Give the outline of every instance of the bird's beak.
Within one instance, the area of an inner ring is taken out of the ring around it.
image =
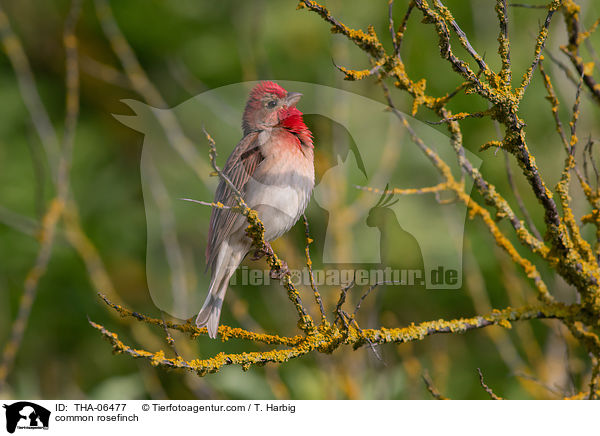
[[[286,106],[289,107],[295,107],[298,102],[302,96],[303,94],[296,92],[290,92],[291,93],[288,93],[285,102],[286,100]]]

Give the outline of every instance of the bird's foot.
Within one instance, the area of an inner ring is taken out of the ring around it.
[[[260,248],[255,251],[251,260],[255,261],[260,259],[267,255],[273,256],[274,253],[272,248],[269,242],[266,242],[264,246]]]
[[[289,274],[289,269],[287,264],[284,260],[280,260],[281,266],[279,269],[272,269],[270,272],[270,276],[271,278],[277,280],[281,280],[288,272]]]
[[[256,250],[253,255],[252,260],[259,260],[265,256],[274,257],[274,252],[270,244],[271,243],[266,242],[264,246]],[[279,260],[281,267],[277,269],[272,269],[270,272],[270,276],[272,279],[279,280],[283,278],[283,276],[290,272],[287,263],[279,258]]]

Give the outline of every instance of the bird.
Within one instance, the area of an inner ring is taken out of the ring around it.
[[[248,207],[256,211],[264,226],[264,238],[267,243],[267,249],[271,250],[269,243],[286,233],[303,214],[309,202],[314,185],[314,155],[313,136],[303,119],[303,114],[296,106],[303,94],[296,92],[288,92],[277,83],[270,81],[261,81],[251,90],[244,111],[242,121],[243,136],[228,158],[222,171],[241,194]],[[221,311],[229,280],[252,247],[252,242],[246,233],[248,225],[245,217],[229,208],[214,208],[211,213],[206,250],[206,268],[212,271],[207,297],[195,320],[198,328],[206,327],[209,337],[214,339],[217,335]],[[225,180],[221,179],[215,192],[214,203],[221,203],[226,206],[236,206],[237,200],[234,193]]]

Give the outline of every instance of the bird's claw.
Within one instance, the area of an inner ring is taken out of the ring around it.
[[[289,273],[289,269],[287,263],[284,261],[280,260],[281,265],[279,269],[273,269],[270,271],[270,275],[271,279],[280,280],[287,274]]]
[[[260,248],[257,249],[254,253],[252,259],[254,261],[259,260],[265,256],[266,255],[274,256],[273,255],[274,253],[272,248],[268,242],[266,242],[264,246]]]
[[[280,267],[276,269],[272,269],[270,272],[270,277],[276,280],[280,280],[290,271],[287,264],[284,260],[279,260],[280,264]],[[253,255],[252,260],[258,260],[262,258],[267,255],[271,257],[274,257],[274,252],[270,244],[267,241],[264,246],[256,250]]]

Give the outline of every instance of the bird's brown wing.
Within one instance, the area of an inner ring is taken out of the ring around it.
[[[257,167],[263,160],[258,143],[258,133],[254,132],[247,135],[241,140],[232,152],[225,165],[223,172],[237,189],[244,195],[245,191],[245,186],[254,173]],[[206,254],[207,267],[212,265],[216,258],[221,244],[230,233],[235,222],[240,214],[229,209],[213,208],[210,221]],[[217,188],[214,202],[220,202],[227,206],[236,206],[236,200],[229,186],[221,179]]]

